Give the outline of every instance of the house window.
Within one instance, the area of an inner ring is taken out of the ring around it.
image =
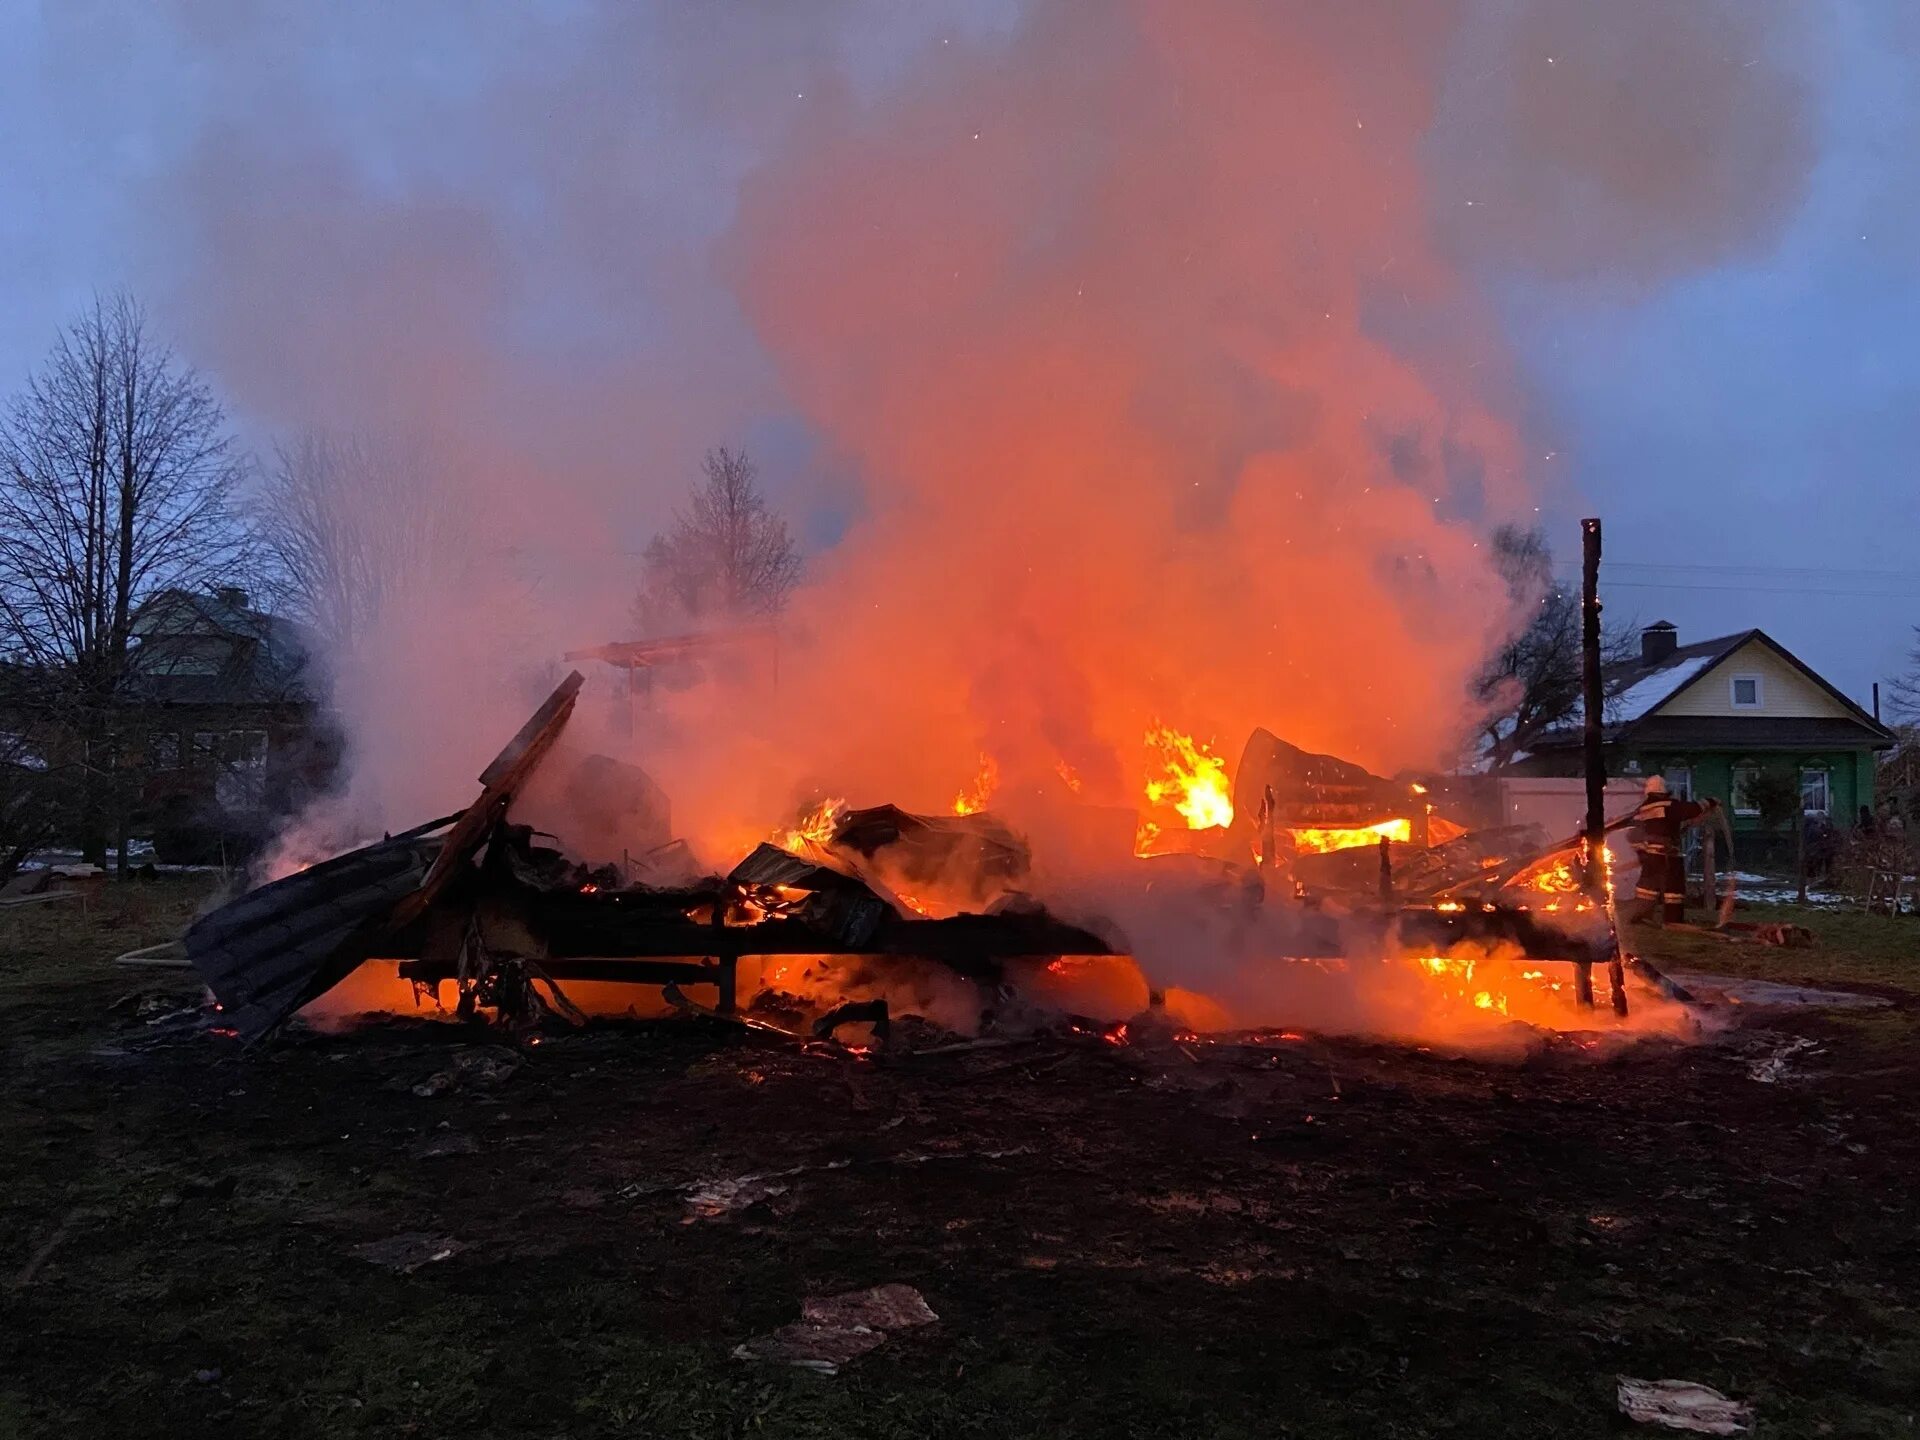
[[[193,734],[192,747],[192,760],[195,765],[204,766],[213,763],[217,755],[217,735],[213,732],[200,731]]]
[[[1736,674],[1730,678],[1730,700],[1734,709],[1761,709],[1763,702],[1762,676],[1755,674]]]
[[[227,737],[227,761],[236,769],[246,771],[257,771],[265,768],[267,757],[267,733],[259,730],[231,731]]]
[[[147,742],[147,753],[149,765],[156,770],[173,770],[180,766],[180,735],[176,732],[155,732],[149,734]]]
[[[1825,815],[1829,812],[1830,802],[1829,773],[1825,768],[1804,768],[1801,773],[1801,803],[1805,813]]]
[[[1735,816],[1758,816],[1759,805],[1752,792],[1759,778],[1760,772],[1758,765],[1745,764],[1732,767],[1732,806]]]
[[[1682,764],[1670,764],[1663,769],[1662,773],[1669,795],[1676,799],[1689,800],[1693,799],[1693,773],[1690,766]]]

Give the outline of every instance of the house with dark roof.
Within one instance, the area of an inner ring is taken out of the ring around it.
[[[1896,743],[1890,730],[1762,630],[1751,629],[1681,646],[1675,626],[1662,620],[1642,631],[1639,656],[1606,668],[1603,737],[1609,775],[1640,778],[1659,773],[1677,795],[1719,799],[1727,808],[1737,837],[1745,830],[1742,855],[1791,846],[1791,837],[1763,836],[1753,789],[1761,774],[1797,775],[1806,811],[1844,829],[1874,800],[1875,755]],[[1516,774],[1571,775],[1581,773],[1584,712],[1534,738],[1525,756],[1508,768]]]
[[[162,858],[203,858],[207,848],[225,841],[229,847],[264,832],[270,821],[328,778],[336,758],[334,743],[319,723],[309,645],[301,627],[252,607],[244,590],[224,588],[209,592],[165,590],[144,602],[132,619],[127,681],[118,720],[134,749],[142,782],[134,832],[152,831]]]

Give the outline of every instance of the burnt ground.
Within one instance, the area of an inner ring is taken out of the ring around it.
[[[1796,953],[1707,943],[1720,967],[1839,981],[1868,974],[1897,1004],[1876,1012],[1750,1012],[1721,1044],[1645,1044],[1606,1059],[1564,1043],[1503,1064],[1334,1040],[1204,1052],[1059,1041],[886,1063],[802,1054],[689,1023],[601,1030],[542,1043],[509,1074],[443,1027],[307,1037],[255,1053],[159,1019],[191,979],[103,964],[117,950],[166,934],[194,897],[166,888],[120,892],[90,917],[0,916],[4,1250],[0,1280],[0,1434],[576,1436],[1571,1436],[1620,1434],[1615,1375],[1692,1378],[1755,1402],[1765,1435],[1906,1435],[1920,1406],[1920,1128],[1920,965],[1913,922],[1810,917],[1849,944]],[[732,1361],[733,1345],[796,1318],[801,1297],[897,1280],[919,1288],[940,1320],[897,1336],[832,1378]],[[692,1214],[684,1187],[708,1179],[787,1171],[757,1203],[708,1219]],[[402,1231],[449,1236],[466,1248],[403,1275],[352,1253]],[[1798,1039],[1780,1081],[1756,1082],[1752,1065]],[[425,1098],[412,1089],[445,1071],[454,1083]]]

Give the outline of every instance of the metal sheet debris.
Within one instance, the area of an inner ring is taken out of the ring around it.
[[[447,1235],[425,1232],[404,1232],[387,1238],[354,1246],[350,1251],[355,1257],[399,1274],[410,1274],[426,1265],[445,1260],[467,1248],[465,1243]]]
[[[1667,1379],[1654,1381],[1622,1376],[1618,1378],[1617,1402],[1620,1412],[1636,1422],[1692,1433],[1725,1436],[1749,1433],[1752,1429],[1753,1411],[1751,1405],[1731,1399],[1717,1390],[1695,1382]]]
[[[904,1284],[892,1283],[832,1296],[809,1297],[802,1302],[802,1320],[738,1345],[732,1353],[735,1359],[752,1362],[782,1364],[826,1375],[836,1375],[841,1366],[883,1344],[891,1333],[934,1323],[938,1318],[917,1290]]]

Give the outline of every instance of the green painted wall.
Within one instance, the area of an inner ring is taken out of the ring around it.
[[[1797,774],[1804,768],[1825,767],[1829,776],[1829,818],[1836,827],[1847,828],[1855,823],[1860,806],[1873,804],[1874,753],[1863,749],[1813,753],[1794,751],[1633,751],[1620,759],[1638,761],[1641,775],[1659,773],[1677,765],[1691,766],[1695,798],[1715,797],[1727,808],[1736,832],[1758,830],[1757,817],[1732,814],[1732,776],[1735,765],[1754,763],[1764,769],[1785,770]]]

